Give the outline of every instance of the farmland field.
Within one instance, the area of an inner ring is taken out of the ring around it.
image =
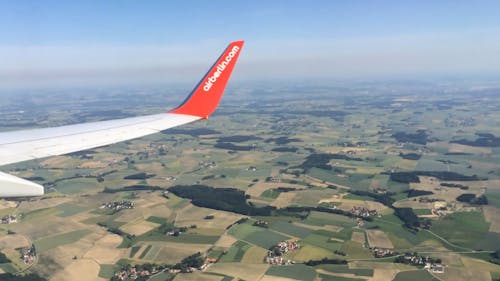
[[[187,269],[189,263],[210,263],[194,273],[161,273],[150,280],[234,280],[280,281],[303,280],[402,280],[487,280],[500,278],[500,271],[495,254],[500,240],[500,224],[499,113],[498,87],[493,84],[441,83],[384,83],[373,81],[369,83],[297,86],[293,84],[234,88],[217,113],[209,119],[142,138],[66,155],[3,166],[2,171],[34,181],[47,187],[43,197],[0,202],[0,217],[16,216],[15,223],[0,225],[0,252],[12,261],[0,265],[1,271],[34,273],[48,280],[108,280],[126,266],[161,266]],[[28,97],[30,107],[37,108],[32,119],[18,112],[19,100],[9,93],[0,102],[0,127],[12,123],[26,128],[102,120],[114,116],[132,116],[164,111],[165,90],[115,90],[109,91],[58,92],[62,99]],[[433,276],[417,266],[393,262],[395,257],[375,258],[374,248],[392,249],[398,253],[417,253],[441,260],[446,272]],[[29,267],[20,258],[18,247],[29,248],[34,243],[37,254],[37,263]],[[275,254],[281,255],[290,265],[269,265],[264,257]],[[294,241],[300,246],[292,250],[274,248],[281,241]],[[105,203],[131,206],[126,208],[106,207]],[[177,89],[171,91],[166,100],[174,101]],[[89,112],[88,104],[97,106],[102,110]],[[204,187],[209,192],[199,197]]]
[[[82,229],[83,230],[78,230],[70,232],[52,236],[46,237],[38,240],[34,242],[37,251],[41,252],[63,245],[69,244],[75,242],[79,240],[91,232],[90,230]]]

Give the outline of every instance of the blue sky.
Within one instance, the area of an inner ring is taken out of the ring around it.
[[[262,0],[244,1],[137,1],[124,0],[90,1],[6,1],[0,0],[0,62],[0,82],[7,84],[81,83],[98,82],[119,83],[133,78],[140,82],[180,80],[196,81],[228,42],[235,39],[243,39],[247,42],[236,79],[398,77],[444,75],[497,75],[500,71],[500,1],[356,1],[266,1]]]

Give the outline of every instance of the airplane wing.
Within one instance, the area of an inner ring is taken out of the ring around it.
[[[201,119],[205,119],[214,112],[220,100],[243,46],[244,41],[235,41],[230,44],[198,84],[192,92],[180,106],[166,113],[112,120],[79,124],[57,127],[5,132],[0,133],[0,166],[33,159],[65,154],[107,145],[114,143],[137,138]],[[0,197],[18,197],[43,195],[43,186],[11,175],[0,172]]]

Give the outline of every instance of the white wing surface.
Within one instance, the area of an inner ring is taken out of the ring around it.
[[[79,124],[57,127],[5,132],[0,132],[0,166],[23,161],[69,153],[107,145],[123,141],[137,138],[198,120],[207,118],[210,114],[214,112],[221,98],[243,45],[243,41],[236,41],[231,43],[181,106],[167,113],[112,120]],[[44,190],[41,185],[0,172],[0,197],[13,197],[36,196],[42,195]]]

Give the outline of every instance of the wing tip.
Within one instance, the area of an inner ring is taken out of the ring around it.
[[[185,101],[178,107],[170,112],[171,113],[190,115],[196,116],[205,119],[215,111],[224,92],[235,65],[240,54],[245,41],[243,40],[237,40],[231,42],[221,55],[197,85],[195,88]]]

